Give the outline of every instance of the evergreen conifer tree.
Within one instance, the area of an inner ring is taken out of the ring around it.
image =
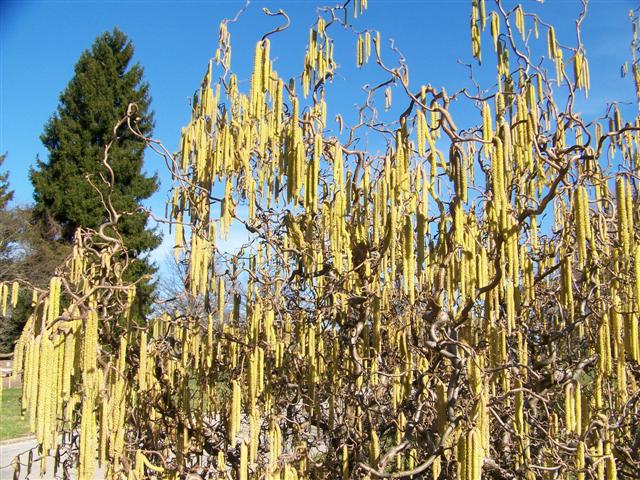
[[[113,139],[113,128],[125,114],[130,103],[137,104],[136,126],[141,133],[148,136],[153,130],[153,114],[150,109],[149,85],[143,81],[143,68],[137,63],[130,65],[135,48],[123,32],[115,29],[98,37],[91,48],[83,52],[75,67],[75,74],[61,95],[57,110],[47,123],[41,138],[49,153],[47,162],[38,159],[37,166],[30,174],[34,189],[35,208],[38,215],[51,218],[60,225],[59,237],[70,243],[78,227],[98,228],[109,216],[95,187],[106,190],[106,186],[99,175],[107,173],[103,164],[104,147]],[[156,270],[143,255],[159,245],[160,237],[147,226],[148,215],[137,210],[141,201],[151,196],[158,186],[157,176],[145,176],[142,170],[145,145],[127,129],[121,129],[118,139],[109,150],[109,161],[116,179],[111,198],[115,211],[128,213],[119,220],[118,229],[134,261],[127,276],[134,277],[152,273]],[[150,294],[151,288],[149,283],[139,291],[143,297]]]

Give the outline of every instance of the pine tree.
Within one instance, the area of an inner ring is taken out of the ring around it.
[[[71,242],[77,227],[98,228],[107,218],[107,212],[95,187],[106,192],[106,187],[100,176],[106,173],[102,160],[105,146],[113,137],[113,128],[124,115],[130,102],[137,105],[136,127],[143,135],[150,135],[153,128],[153,114],[150,109],[149,85],[143,81],[143,68],[137,63],[130,65],[134,52],[134,46],[124,33],[116,29],[98,37],[91,48],[83,52],[75,67],[75,74],[62,94],[57,111],[47,123],[41,138],[50,155],[47,162],[38,159],[37,168],[29,172],[33,183],[36,213],[44,218],[50,217],[62,227],[58,235],[66,242]],[[131,257],[136,259],[129,270],[130,278],[152,273],[156,270],[143,255],[159,244],[159,236],[147,227],[147,215],[137,210],[141,201],[151,196],[158,186],[157,177],[145,175],[142,171],[145,144],[123,128],[118,139],[110,149],[109,160],[116,179],[111,198],[115,211],[131,213],[121,217],[117,226]],[[149,286],[141,292],[151,293]]]

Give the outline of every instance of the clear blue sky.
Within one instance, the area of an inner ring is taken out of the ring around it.
[[[59,95],[73,75],[73,67],[82,51],[89,48],[98,35],[117,26],[129,36],[136,48],[135,59],[144,66],[146,80],[150,85],[156,122],[155,135],[173,152],[178,148],[180,130],[189,120],[189,99],[199,85],[207,62],[215,53],[218,23],[224,18],[232,17],[244,1],[66,1],[0,1],[0,152],[8,152],[8,158],[3,167],[9,171],[17,205],[32,202],[32,189],[27,172],[38,154],[46,160],[47,154],[39,139],[43,126],[56,109]],[[471,62],[469,24],[471,0],[430,1],[408,0],[385,1],[369,0],[369,10],[354,22],[356,29],[379,29],[385,38],[393,38],[411,67],[411,85],[418,89],[420,84],[445,85],[450,92],[469,84],[466,69],[457,61]],[[631,78],[620,79],[620,65],[629,58],[631,32],[628,11],[640,5],[637,0],[591,0],[587,19],[583,28],[583,38],[590,64],[592,89],[588,103],[578,105],[587,118],[601,114],[607,102],[613,100],[635,101]],[[239,22],[230,27],[232,38],[232,68],[246,84],[255,42],[279,21],[265,16],[261,11],[265,6],[273,10],[284,9],[292,19],[292,27],[285,33],[272,37],[272,58],[276,58],[275,67],[285,79],[301,71],[308,29],[316,17],[316,7],[338,1],[274,1],[254,1]],[[355,38],[333,34],[336,39],[336,59],[342,67],[328,94],[330,105],[346,111],[363,98],[360,87],[377,67],[371,65],[361,72],[355,70]],[[525,10],[539,12],[543,19],[555,25],[560,42],[575,45],[573,27],[578,8],[578,0],[525,0]],[[162,160],[150,152],[145,159],[146,171],[159,173],[161,188],[146,204],[162,216],[170,182]],[[493,69],[480,75],[485,87],[491,87],[495,77]],[[491,54],[489,29],[482,40],[487,45],[484,55]],[[546,49],[545,31],[542,27],[540,45]],[[504,2],[509,8],[515,2]]]

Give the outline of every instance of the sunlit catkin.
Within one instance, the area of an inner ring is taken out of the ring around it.
[[[627,206],[626,197],[626,190],[624,177],[618,176],[616,179],[617,216],[618,238],[620,245],[625,256],[629,256],[630,242],[628,228]]]
[[[238,475],[239,480],[248,480],[249,476],[248,463],[248,449],[246,443],[243,441],[240,446],[240,460],[238,470]]]
[[[138,378],[138,384],[140,391],[145,391],[147,388],[146,378],[147,370],[148,353],[147,348],[147,331],[142,331],[140,335],[139,359]]]
[[[239,382],[236,380],[232,380],[232,393],[229,420],[229,441],[232,445],[235,444],[236,436],[240,429],[241,425],[241,415],[242,411],[241,396],[241,390]]]
[[[17,281],[13,281],[11,287],[11,305],[13,309],[17,306],[19,291],[19,284]]]

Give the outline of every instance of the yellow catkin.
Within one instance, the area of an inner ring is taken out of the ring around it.
[[[606,480],[614,480],[618,479],[615,458],[612,451],[613,439],[613,433],[609,432],[607,440],[605,441],[604,450],[604,454],[606,457]]]
[[[145,391],[147,388],[146,376],[147,374],[147,360],[148,356],[147,349],[147,331],[142,331],[140,335],[139,363],[138,374],[138,384],[140,391]]]
[[[238,469],[238,476],[239,480],[248,480],[249,476],[248,463],[248,451],[246,443],[242,442],[240,446],[240,461]]]
[[[426,138],[425,133],[425,129],[428,129],[425,116],[423,111],[419,109],[416,114],[415,120],[416,126],[417,145],[418,149],[418,155],[422,157],[426,156],[425,142]]]
[[[253,408],[253,409],[249,416],[249,425],[250,431],[248,460],[251,464],[256,461],[258,454],[259,441],[260,425],[260,413],[257,408]]]
[[[487,142],[491,142],[493,135],[493,131],[491,114],[491,110],[488,102],[483,102],[482,109],[482,113],[483,125],[482,130],[483,140]],[[467,171],[463,173],[467,176]]]
[[[574,404],[575,414],[574,412],[575,431],[577,435],[582,435],[582,399],[581,388],[580,383],[576,383],[574,390]]]
[[[515,429],[518,434],[523,438],[525,434],[524,405],[524,396],[521,390],[516,393],[515,410]],[[522,388],[520,382],[519,382],[518,388]]]
[[[456,450],[456,457],[458,469],[458,478],[461,480],[470,480],[469,464],[468,459],[469,454],[468,453],[468,438],[466,434],[462,434],[458,442]]]
[[[25,381],[26,399],[28,400],[28,404],[27,408],[30,414],[29,425],[30,431],[36,433],[37,423],[36,413],[38,396],[37,397],[39,374],[40,374],[41,352],[40,343],[41,345],[41,336],[28,343],[28,354],[31,360],[27,362],[30,368],[25,373]]]
[[[8,286],[4,283],[0,283],[0,295],[1,299],[0,300],[1,306],[2,316],[6,316],[7,314],[8,299],[9,291]]]
[[[370,32],[366,30],[364,40],[364,63],[368,62],[370,56],[371,40]]]
[[[497,12],[493,11],[491,14],[491,33],[494,45],[494,49],[497,53],[498,47],[498,40],[500,33],[500,20]]]
[[[626,184],[625,197],[626,205],[627,221],[628,235],[630,243],[630,249],[631,247],[631,242],[633,242],[635,229],[633,211],[633,203],[632,190],[631,182],[627,180]]]
[[[578,444],[576,456],[576,460],[577,480],[585,480],[586,476],[584,469],[585,469],[585,455],[586,447],[583,441],[580,441]]]
[[[95,428],[93,408],[93,397],[89,396],[83,400],[82,409],[82,416],[80,432],[80,457],[78,469],[79,473],[79,478],[93,478],[95,466]]]
[[[14,309],[17,305],[19,292],[19,284],[17,281],[13,281],[15,282],[12,282],[11,291],[11,305]]]
[[[556,59],[558,56],[558,50],[555,33],[555,30],[553,26],[551,26],[548,31],[548,54],[550,59]]]
[[[625,256],[628,256],[629,252],[630,243],[628,229],[627,207],[625,181],[622,176],[618,176],[616,180],[617,213],[618,225],[617,223],[618,231],[618,237],[620,245]]]
[[[255,47],[253,71],[251,89],[251,108],[253,115],[257,117],[260,107],[259,102],[263,88],[263,66],[264,54],[262,41],[257,42]]]
[[[640,308],[640,243],[635,245],[634,260],[634,274],[635,296],[637,308]]]
[[[503,148],[502,142],[499,137],[494,137],[493,142],[493,151],[491,156],[492,164],[492,181],[494,198],[497,210],[501,210],[506,200],[506,197],[504,189],[504,171]]]
[[[521,34],[522,40],[525,40],[525,21],[524,12],[521,5],[518,5],[515,10],[516,16],[516,27]]]
[[[225,284],[224,279],[221,275],[218,278],[217,288],[218,312],[219,324],[223,326],[224,320],[225,296]]]
[[[584,222],[585,216],[581,192],[581,186],[575,191],[574,200],[574,218],[579,256],[580,264],[583,266],[587,258],[587,249],[586,226]]]
[[[342,476],[343,480],[347,480],[350,478],[349,459],[349,453],[348,448],[346,444],[343,444],[342,449]]]
[[[271,83],[271,72],[270,49],[270,42],[268,38],[261,43],[263,43],[262,47],[263,53],[262,63],[263,69],[261,77],[262,79],[262,91],[267,91]]]
[[[370,448],[370,461],[372,465],[375,465],[379,456],[380,452],[379,439],[377,432],[374,430],[371,431]]]
[[[49,367],[53,363],[51,344],[49,337],[49,332],[44,331],[39,346],[39,368],[37,390],[36,399],[37,397],[37,411],[33,412],[37,420],[36,437],[41,445],[44,443],[49,415],[48,407],[51,396],[51,377]]]
[[[566,428],[568,432],[574,432],[577,430],[576,419],[575,386],[571,383],[568,383],[565,388],[565,416]]]
[[[240,427],[242,409],[241,400],[241,388],[239,382],[233,379],[232,384],[232,394],[231,409],[229,417],[229,440],[232,445],[235,444],[236,435],[239,431]]]

